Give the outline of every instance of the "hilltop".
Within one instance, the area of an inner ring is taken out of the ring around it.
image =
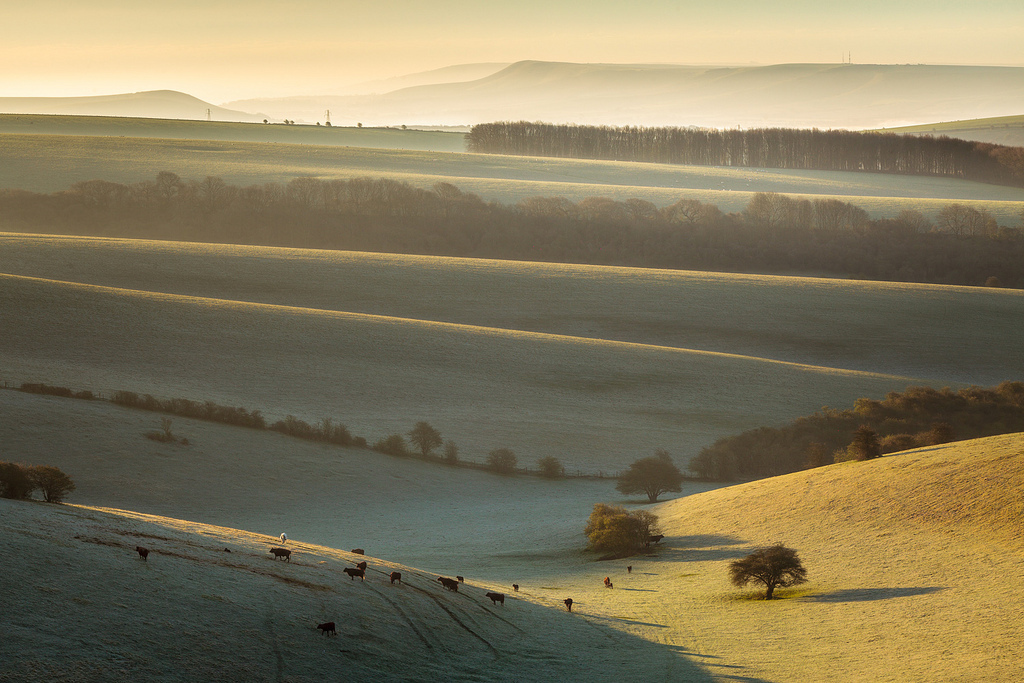
[[[885,129],[886,132],[940,136],[1011,146],[1024,147],[1024,115],[1018,115],[976,119],[939,122],[913,126],[907,126]]]
[[[1024,110],[1024,68],[932,65],[792,64],[743,67],[704,67],[657,64],[581,64],[523,60],[476,80],[422,85],[400,89],[378,95],[244,101],[227,105],[314,121],[328,108],[336,113],[336,122],[349,126],[359,121],[373,125],[430,124],[467,125],[492,121],[519,120],[604,125],[736,127],[870,128],[945,120],[1016,114]]]
[[[9,114],[56,114],[86,116],[137,117],[147,118],[234,121],[259,121],[262,116],[216,106],[184,93],[170,90],[157,90],[143,92],[93,96],[69,97],[0,97],[0,111]]]

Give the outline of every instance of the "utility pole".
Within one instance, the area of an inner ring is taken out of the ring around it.
[[[209,108],[208,107],[206,111],[207,113],[207,121],[211,121],[212,119],[211,109]]]
[[[325,115],[325,125],[328,126],[332,126],[330,119],[330,113],[329,109],[327,109]]]

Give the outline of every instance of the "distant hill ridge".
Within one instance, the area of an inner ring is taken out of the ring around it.
[[[262,116],[229,109],[214,105],[187,94],[171,90],[156,90],[131,93],[77,97],[0,97],[0,113],[21,114],[52,114],[205,120],[251,122],[262,120]]]
[[[1024,111],[1024,68],[944,65],[802,64],[738,67],[718,67],[653,64],[585,64],[523,60],[477,80],[419,85],[373,96],[262,99],[247,100],[244,105],[279,116],[316,120],[327,107],[335,113],[336,123],[347,125],[358,121],[372,125],[437,124],[461,125],[502,120],[521,120],[604,125],[692,125],[712,127],[764,127],[871,128],[937,121],[1011,115]]]

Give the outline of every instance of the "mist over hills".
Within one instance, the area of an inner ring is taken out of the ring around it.
[[[12,114],[50,114],[178,119],[253,122],[262,121],[263,116],[229,109],[211,104],[187,94],[170,90],[157,90],[132,93],[81,97],[0,97],[0,112]]]
[[[329,108],[334,124],[401,125],[460,125],[499,120],[526,120],[605,125],[761,127],[875,128],[949,120],[1014,115],[1024,111],[1024,68],[944,65],[794,64],[742,67],[707,67],[648,64],[579,64],[523,60],[477,80],[412,86],[377,95],[259,99],[228,103],[224,106],[262,111],[274,117],[316,121]]]

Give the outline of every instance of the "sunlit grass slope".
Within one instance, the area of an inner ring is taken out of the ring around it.
[[[846,463],[681,498],[655,507],[667,535],[656,558],[619,561],[595,568],[581,597],[620,628],[680,650],[708,667],[718,680],[797,681],[1015,681],[1024,676],[1019,647],[1024,633],[1024,599],[1021,521],[1024,510],[1024,435],[1016,434],[917,450],[862,463]],[[729,584],[728,562],[777,541],[796,549],[808,572],[809,584],[776,593],[781,599],[765,602],[756,588],[738,589]],[[599,584],[601,576],[610,575],[616,588],[609,592]]]
[[[942,122],[885,129],[888,132],[901,134],[908,133],[939,136],[946,136],[963,139],[1014,146],[1024,146],[1024,115],[1018,115]]]
[[[185,178],[200,179],[212,175],[238,185],[271,182],[285,183],[301,175],[322,178],[389,177],[426,188],[441,180],[488,199],[511,203],[533,196],[564,196],[574,200],[597,195],[620,200],[637,197],[665,206],[687,197],[716,204],[725,212],[742,211],[753,192],[779,192],[811,197],[834,197],[857,204],[875,216],[893,216],[906,207],[932,216],[953,200],[987,209],[1004,224],[1017,223],[1024,190],[950,179],[843,172],[727,168],[507,156],[266,142],[20,134],[0,134],[0,187],[49,192],[66,189],[75,182],[96,179],[127,183],[153,178],[160,171],[171,171]]]
[[[615,471],[639,456],[663,447],[686,458],[719,436],[791,419],[826,405],[848,405],[859,396],[877,396],[916,382],[910,377],[781,362],[754,357],[456,324],[145,292],[0,275],[0,326],[14,333],[0,336],[1,378],[12,382],[39,381],[109,392],[120,389],[262,409],[272,419],[291,413],[309,421],[332,416],[372,441],[392,432],[407,432],[417,420],[427,420],[477,461],[495,447],[511,447],[525,463],[552,454],[574,469]]]
[[[992,384],[1024,378],[1024,343],[1018,334],[1024,314],[1024,293],[1012,290],[675,271],[255,247],[240,247],[163,242],[0,234],[0,272],[134,290],[442,322],[735,354],[815,365],[924,378],[938,383]],[[727,411],[711,389],[707,406]],[[845,407],[838,399],[825,401],[834,407]]]
[[[367,580],[350,580],[342,571],[364,557],[331,548],[288,540],[294,554],[291,562],[277,561],[267,552],[280,541],[256,533],[110,509],[50,505],[0,500],[0,552],[18,561],[5,565],[4,608],[0,617],[0,677],[5,681],[112,681],[119,680],[204,681],[420,681],[625,680],[634,675],[663,679],[666,671],[686,673],[680,680],[711,681],[705,670],[674,652],[548,605],[508,596],[504,605],[493,605],[484,595],[488,587],[469,580],[458,593],[446,592],[433,575],[367,555]],[[336,622],[337,637],[324,636],[314,627],[328,621]],[[402,583],[392,585],[387,577],[392,570],[402,571]],[[133,550],[137,544],[151,549],[144,562]]]

